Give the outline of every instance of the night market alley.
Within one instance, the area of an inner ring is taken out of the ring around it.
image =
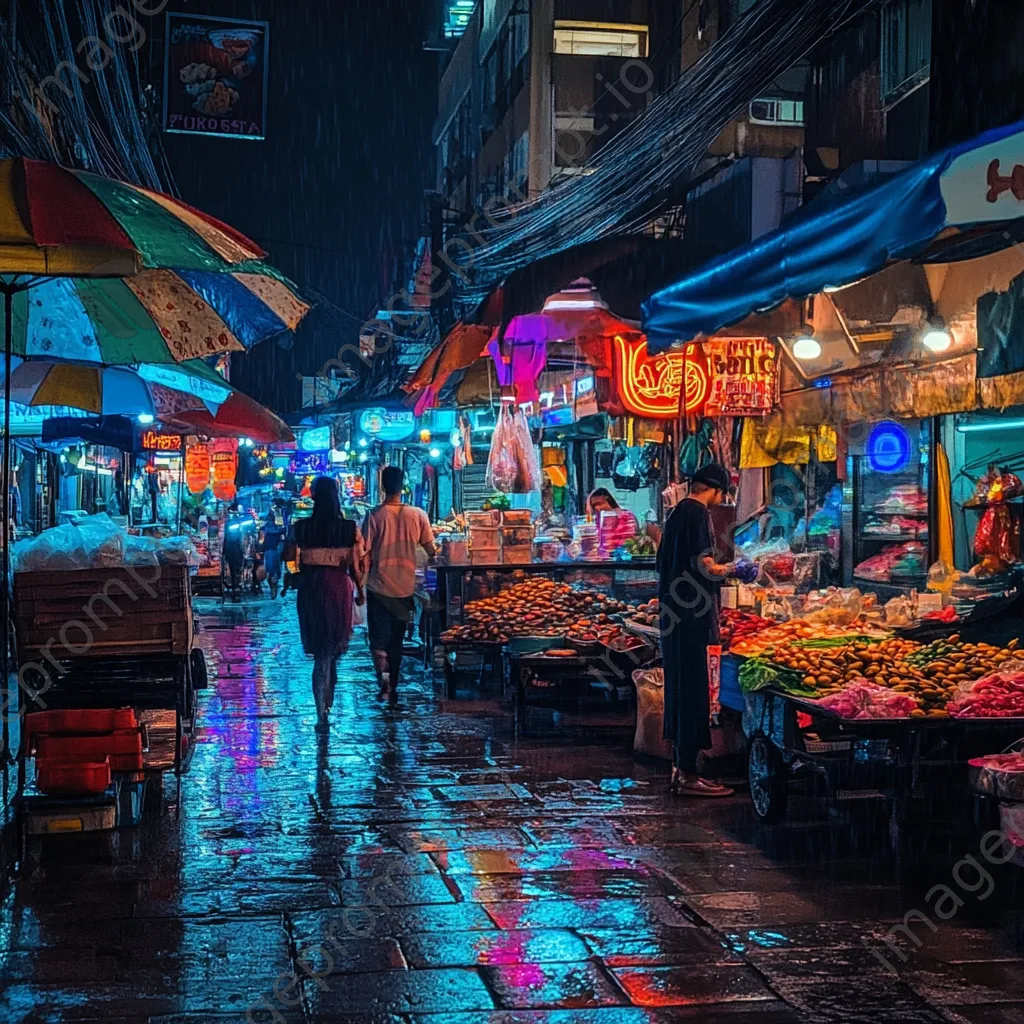
[[[172,807],[133,830],[48,840],[40,862],[3,902],[0,1019],[12,1022],[122,1021],[197,1024],[250,1021],[399,1024],[658,1024],[671,1021],[748,1024],[859,1021],[1010,1023],[1024,1011],[1024,972],[1007,887],[945,922],[913,925],[923,944],[899,940],[905,963],[883,942],[909,909],[928,909],[919,880],[902,888],[868,836],[857,846],[811,809],[780,829],[756,827],[746,792],[724,802],[669,798],[666,769],[634,760],[626,733],[591,727],[518,740],[498,697],[469,691],[448,702],[423,673],[414,673],[398,712],[379,705],[362,630],[344,660],[330,735],[317,738],[307,660],[297,646],[294,602],[263,601],[235,607],[202,601],[202,644],[211,665],[211,688],[202,694],[192,767],[183,780],[180,815]],[[953,846],[935,859],[937,881],[949,883],[953,864],[971,848]]]

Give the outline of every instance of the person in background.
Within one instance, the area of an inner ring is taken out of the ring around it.
[[[599,522],[600,513],[608,511],[622,511],[621,507],[616,499],[606,487],[597,487],[588,496],[587,511]],[[641,532],[635,514],[628,512],[620,521],[614,538],[619,542],[612,547],[618,546]],[[662,531],[656,522],[645,522],[643,531],[657,546],[662,541]]]
[[[347,650],[353,627],[353,603],[362,604],[365,600],[363,577],[364,549],[356,522],[345,518],[341,510],[337,481],[328,477],[320,477],[312,484],[314,507],[311,517],[294,524],[294,543],[290,542],[285,557],[290,560],[296,559],[295,545],[300,567],[297,604],[301,638],[305,652],[314,658],[312,682],[317,716],[316,732],[327,733],[337,680],[337,661]]]
[[[229,573],[232,600],[239,601],[246,540],[246,522],[239,502],[235,501],[230,506],[224,528],[224,535],[222,549],[222,559]]]
[[[263,557],[263,563],[272,599],[276,599],[280,580],[281,568],[281,556],[285,535],[284,526],[279,524],[274,510],[270,510],[266,516],[262,531],[261,544],[261,550]]]
[[[733,793],[729,788],[700,777],[697,770],[700,753],[711,748],[708,646],[719,642],[719,582],[733,570],[731,565],[716,562],[709,508],[722,504],[732,484],[726,467],[712,463],[695,472],[688,497],[675,506],[666,522],[659,554],[659,595],[664,673],[664,736],[673,742],[672,792],[698,797],[726,797]]]
[[[424,510],[402,504],[404,473],[400,467],[388,466],[382,472],[381,483],[385,501],[368,514],[363,526],[369,569],[367,580],[367,630],[381,699],[386,697],[392,706],[397,706],[404,635],[413,615],[416,578],[416,552],[419,547],[431,558],[435,553],[434,539],[429,520]]]

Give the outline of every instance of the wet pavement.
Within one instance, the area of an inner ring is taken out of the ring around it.
[[[1024,962],[1017,868],[994,873],[991,891],[954,865],[971,850],[968,838],[949,842],[900,886],[891,859],[874,852],[886,843],[885,824],[838,825],[813,808],[774,830],[756,827],[746,795],[723,801],[678,801],[667,796],[665,770],[635,760],[623,735],[593,726],[527,739],[514,737],[511,716],[498,700],[468,693],[448,702],[422,672],[410,680],[400,712],[380,708],[362,636],[344,663],[329,738],[317,741],[307,660],[300,653],[293,604],[264,603],[205,616],[203,637],[214,678],[201,701],[200,725],[180,807],[112,835],[49,838],[33,873],[20,879],[0,907],[0,1021],[195,1024],[244,1021],[284,1024],[655,1024],[672,1021],[747,1024],[858,1021],[1006,1023],[1024,1020]],[[942,913],[925,895],[944,882],[959,899]],[[890,932],[913,910],[909,937]]]

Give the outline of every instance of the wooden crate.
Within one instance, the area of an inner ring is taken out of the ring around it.
[[[126,569],[94,569],[14,574],[14,617],[16,625],[19,663],[37,661],[45,649],[56,659],[164,654],[189,655],[193,633],[190,584],[188,566],[163,566],[157,576],[155,567],[141,567],[136,575]]]

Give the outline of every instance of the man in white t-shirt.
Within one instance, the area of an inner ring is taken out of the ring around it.
[[[404,470],[391,465],[383,470],[381,480],[385,498],[383,503],[367,515],[363,528],[368,560],[367,595],[367,624],[370,646],[382,698],[387,697],[392,705],[396,705],[404,638],[407,627],[413,616],[417,549],[422,549],[430,558],[436,553],[429,519],[423,510],[402,504]]]

